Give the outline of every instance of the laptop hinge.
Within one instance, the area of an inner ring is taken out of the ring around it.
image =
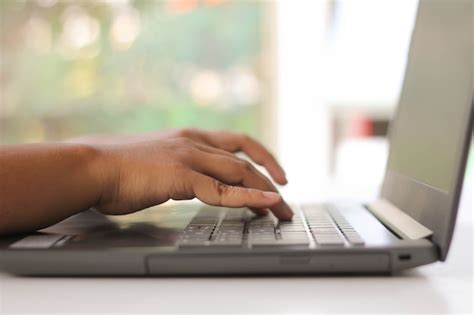
[[[368,205],[369,210],[383,223],[404,239],[415,240],[425,238],[433,234],[431,230],[424,226],[391,203],[385,199],[380,199]]]

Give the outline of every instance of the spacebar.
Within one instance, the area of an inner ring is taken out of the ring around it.
[[[300,245],[309,245],[309,240],[289,239],[285,240],[255,240],[251,241],[251,243],[252,247],[271,246],[279,246]]]

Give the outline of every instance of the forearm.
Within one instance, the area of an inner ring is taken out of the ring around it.
[[[98,151],[90,146],[79,144],[51,143],[47,144],[4,146],[0,148],[0,235],[4,234],[34,231],[46,227],[97,204],[100,200],[107,176],[105,168]]]

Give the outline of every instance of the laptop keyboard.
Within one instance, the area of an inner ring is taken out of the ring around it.
[[[285,246],[300,246],[307,247],[311,244],[318,246],[359,246],[364,245],[364,241],[358,233],[336,209],[331,209],[321,206],[303,206],[300,214],[295,214],[293,220],[280,222],[272,215],[261,217],[256,216],[246,209],[217,209],[204,208],[200,210],[183,231],[178,242],[179,247],[247,247],[251,248]]]

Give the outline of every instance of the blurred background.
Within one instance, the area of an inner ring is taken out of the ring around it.
[[[240,1],[222,0],[112,0],[107,1],[1,0],[0,5],[0,143],[28,143],[57,140],[93,133],[137,133],[166,128],[191,127],[234,130],[247,133],[261,140],[274,151],[288,172],[290,184],[283,191],[288,199],[317,200],[336,197],[333,192],[357,199],[373,198],[382,179],[387,153],[386,129],[396,107],[403,78],[407,54],[418,2],[389,0]],[[468,174],[472,174],[472,155]]]

